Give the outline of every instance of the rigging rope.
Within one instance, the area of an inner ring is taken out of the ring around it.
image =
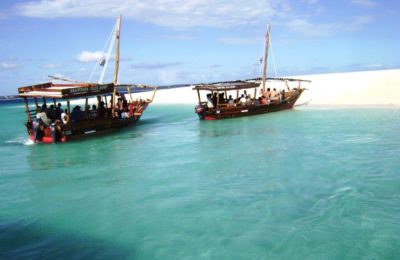
[[[275,58],[272,46],[271,36],[270,35],[269,41],[269,45],[271,52],[272,59],[274,71],[275,72],[275,76],[276,78],[278,77],[277,74],[275,59]]]
[[[106,41],[102,50],[102,55],[104,54],[106,49],[107,49],[107,46],[111,46],[114,44],[110,44],[110,40],[111,41],[114,34],[115,34],[117,24],[116,22],[112,29]],[[99,62],[104,58],[102,57],[101,56],[100,60],[95,63],[89,78],[89,82],[91,82],[94,74],[96,71],[99,65],[102,66],[104,66],[103,69],[104,72],[104,69],[106,64],[101,65]],[[106,63],[108,59],[108,55],[106,58]],[[100,81],[99,79],[99,83],[101,83],[102,79],[102,77]],[[101,73],[104,74],[103,72]]]
[[[114,46],[115,40],[116,37],[112,37],[110,45],[108,47],[107,55],[106,59],[106,63],[105,63],[102,71],[101,72],[100,78],[99,81],[100,84],[103,83],[104,75],[107,69],[108,61],[109,63],[110,59],[111,52]],[[117,33],[117,24],[116,22],[113,31],[113,36]]]

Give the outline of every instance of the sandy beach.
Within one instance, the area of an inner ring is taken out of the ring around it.
[[[347,105],[400,105],[400,69],[394,70],[368,71],[325,74],[297,76],[294,77],[313,81],[310,83],[303,83],[302,86],[307,88],[296,104],[301,104],[307,102],[311,105],[336,105],[340,106]],[[174,89],[158,90],[153,104],[195,104],[198,102],[197,93],[190,87],[183,87]],[[148,93],[141,93],[140,96],[146,98]],[[284,85],[271,85],[284,88]],[[297,85],[291,85],[292,88]]]

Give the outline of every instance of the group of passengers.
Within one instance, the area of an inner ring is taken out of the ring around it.
[[[45,125],[45,126],[49,126],[51,123],[55,123],[58,119],[59,122],[62,118],[63,110],[61,104],[62,103],[58,103],[56,107],[52,104],[48,108],[46,103],[45,102],[42,106],[37,108],[37,112],[36,117],[39,121],[41,123]]]
[[[141,99],[133,102],[128,102],[125,97],[124,95],[120,95],[114,107],[114,115],[112,116],[122,119],[124,119],[132,117],[137,113],[141,112],[143,110],[142,106],[143,101]],[[111,100],[110,99],[109,110],[109,111],[113,111],[112,110],[113,105]]]
[[[71,113],[70,118],[71,122],[76,122],[89,119],[94,119],[103,118],[106,116],[107,110],[105,107],[105,103],[102,101],[100,101],[98,109],[97,106],[93,104],[92,106],[88,105],[86,107],[85,111],[82,111],[80,106],[78,105],[74,107]],[[62,122],[64,123],[69,123],[68,118],[66,118],[66,120]]]
[[[119,117],[117,118],[124,119],[130,117],[129,110],[129,106],[127,101],[123,94],[122,96],[118,98],[114,109],[114,116]],[[112,107],[112,103],[110,100],[110,110]]]
[[[50,126],[54,127],[55,131],[55,137],[58,141],[62,135],[62,125],[73,123],[85,120],[106,118],[107,117],[117,117],[121,119],[132,117],[135,113],[143,111],[143,100],[128,103],[124,96],[125,95],[120,95],[114,107],[114,115],[112,112],[112,103],[110,100],[110,105],[107,109],[104,101],[100,101],[98,108],[94,103],[92,106],[87,105],[85,110],[82,110],[80,105],[76,105],[69,114],[67,109],[63,109],[61,103],[58,103],[56,107],[53,103],[49,108],[45,102],[41,107],[37,107],[37,112],[36,117],[38,125],[35,138],[40,141],[45,135],[50,135]]]
[[[86,110],[82,111],[80,106],[78,105],[75,106],[70,114],[68,113],[67,109],[62,109],[61,103],[58,103],[56,107],[53,104],[48,107],[47,108],[47,104],[43,104],[42,106],[37,108],[37,112],[36,117],[38,119],[39,123],[45,126],[49,126],[53,123],[57,124],[58,123],[68,124],[70,122],[75,122],[84,120],[89,119],[97,118],[101,118],[105,116],[105,109],[104,102],[100,102],[99,108],[95,107],[97,106],[93,104],[90,110],[90,106],[87,106]]]
[[[218,105],[224,105],[227,107],[231,107],[251,105],[258,105],[271,104],[271,103],[283,100],[285,97],[285,91],[283,90],[279,92],[274,88],[272,89],[268,88],[264,91],[260,89],[260,94],[261,96],[257,99],[252,99],[250,94],[247,94],[246,89],[237,99],[233,99],[231,94],[228,98],[224,97],[226,93],[219,93],[219,96],[216,91],[212,94],[207,94],[207,106],[210,108],[214,108]]]
[[[98,119],[108,117],[117,117],[121,119],[128,118],[134,116],[134,112],[140,112],[142,107],[142,100],[139,101],[128,103],[125,98],[120,97],[115,104],[114,109],[114,114],[112,114],[112,103],[110,100],[110,105],[107,109],[103,101],[99,102],[99,107],[93,104],[93,106],[87,105],[85,110],[82,110],[81,106],[77,105],[72,109],[71,113],[68,113],[67,109],[62,109],[61,103],[58,103],[56,107],[52,104],[48,108],[46,103],[41,106],[37,108],[37,112],[36,117],[39,123],[44,125],[45,127],[49,126],[53,123],[59,123],[67,124],[71,122],[73,123],[85,120],[92,119]]]
[[[217,100],[219,105],[224,105],[228,107],[242,106],[246,105],[250,105],[254,103],[250,95],[247,94],[246,89],[242,95],[237,99],[233,99],[231,94],[228,98],[223,97],[226,95],[223,93],[219,93],[219,96],[217,96],[217,91],[212,94],[207,94],[207,105],[210,109],[211,108],[217,107]]]
[[[274,102],[283,100],[285,97],[285,90],[281,90],[279,93],[274,87],[272,90],[269,88],[268,87],[264,93],[262,89],[261,88],[260,93],[261,95],[258,100],[260,101],[260,104],[269,104]]]
[[[61,103],[58,103],[57,106],[53,105],[53,104],[48,107],[46,103],[44,103],[41,107],[37,107],[37,112],[36,117],[39,124],[36,133],[35,137],[37,140],[41,140],[45,135],[45,131],[49,131],[49,126],[54,123],[55,130],[55,137],[57,141],[61,138],[61,134],[62,130],[61,121],[63,118],[66,112],[62,108]]]

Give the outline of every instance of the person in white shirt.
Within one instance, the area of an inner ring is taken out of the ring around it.
[[[63,112],[62,114],[61,112],[61,119],[63,123],[63,124],[67,124],[69,121],[69,117],[67,113],[67,109],[66,108]]]
[[[279,96],[277,90],[276,92],[276,88],[273,88],[272,92],[271,90],[270,99],[271,101],[275,101],[279,100]]]
[[[45,126],[49,126],[51,124],[51,120],[47,117],[46,113],[40,108],[37,113],[36,118],[41,121],[42,121]]]
[[[248,95],[246,99],[246,105],[251,105],[253,103],[250,95]]]
[[[229,95],[228,103],[228,107],[234,107],[235,106],[234,101],[231,95]]]
[[[214,108],[212,97],[212,95],[211,94],[207,94],[207,107],[210,108]]]

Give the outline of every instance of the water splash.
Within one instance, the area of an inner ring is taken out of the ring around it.
[[[31,140],[26,138],[27,137],[19,137],[12,139],[5,142],[6,144],[11,145],[20,145],[29,146],[34,144],[34,141]]]

